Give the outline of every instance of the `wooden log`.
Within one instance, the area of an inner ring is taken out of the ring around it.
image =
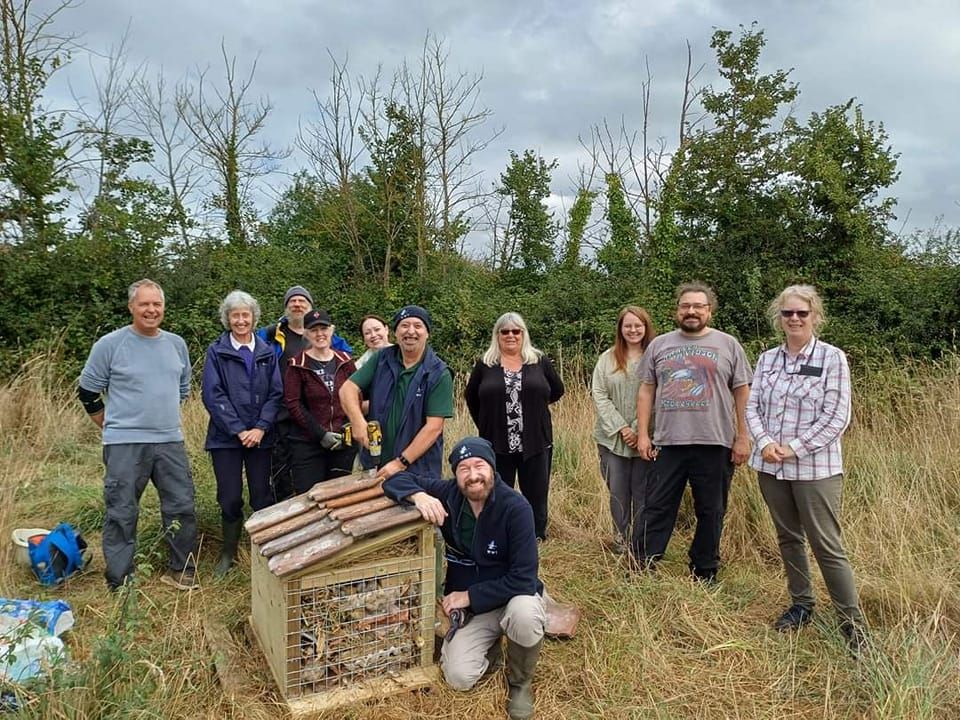
[[[245,523],[245,527],[248,533],[252,534],[272,525],[285,521],[310,509],[316,507],[317,503],[308,497],[308,492],[289,499],[252,513]]]
[[[356,624],[359,630],[368,630],[378,626],[383,626],[397,624],[407,624],[410,620],[410,613],[409,609],[401,609],[389,614],[369,615],[365,617]]]
[[[318,483],[309,490],[307,495],[316,502],[321,502],[369,488],[381,483],[383,481],[374,474],[366,471]]]
[[[392,507],[398,504],[391,499],[386,497],[379,497],[372,500],[362,502],[345,507],[331,510],[330,517],[342,521],[346,521]]]
[[[297,530],[293,531],[269,541],[260,546],[260,554],[268,558],[290,549],[307,541],[321,536],[339,527],[340,521],[328,516],[313,522]]]
[[[283,553],[271,557],[268,562],[268,568],[275,576],[284,577],[333,555],[354,542],[354,538],[336,529],[320,537],[297,546]]]
[[[202,622],[202,627],[207,646],[213,659],[217,677],[222,687],[224,695],[232,702],[241,700],[245,702],[249,701],[248,694],[242,680],[244,676],[244,671],[239,660],[241,654],[225,625],[221,622],[208,617]]]
[[[390,508],[354,519],[344,523],[341,528],[343,532],[354,537],[359,537],[422,519],[419,510],[413,506],[397,506]]]
[[[267,527],[255,533],[251,534],[250,539],[255,544],[260,545],[299,529],[326,516],[330,511],[326,508],[320,508],[314,507],[301,514],[292,517],[282,522]]]
[[[328,500],[324,502],[325,507],[332,509],[347,507],[355,504],[380,497],[385,494],[381,485],[375,486],[358,492]]]

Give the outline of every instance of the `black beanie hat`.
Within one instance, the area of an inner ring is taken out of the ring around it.
[[[473,457],[478,457],[486,461],[493,469],[496,473],[496,457],[494,449],[490,442],[485,439],[478,437],[468,437],[463,439],[454,446],[449,456],[448,460],[452,471],[456,473],[456,468],[460,461]]]
[[[397,327],[401,321],[407,318],[414,317],[420,319],[426,327],[428,332],[431,332],[431,320],[429,312],[423,307],[416,305],[407,305],[399,310],[394,316],[392,320],[392,328],[395,333]]]

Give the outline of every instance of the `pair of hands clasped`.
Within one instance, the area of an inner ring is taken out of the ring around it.
[[[762,449],[761,454],[763,460],[769,463],[778,464],[787,459],[795,457],[795,453],[789,445],[782,445],[775,442],[770,442]]]
[[[258,447],[264,436],[264,431],[257,428],[245,430],[237,434],[237,436],[245,448],[249,448]]]

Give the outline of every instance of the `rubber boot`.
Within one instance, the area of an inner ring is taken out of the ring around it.
[[[234,521],[223,521],[222,525],[223,531],[223,544],[220,557],[214,572],[215,577],[220,578],[226,575],[230,569],[236,557],[240,537],[242,529],[242,520]]]
[[[527,720],[533,716],[534,708],[534,699],[531,685],[543,642],[542,639],[532,647],[525,647],[514,642],[508,638],[507,647],[508,714],[511,720]]]

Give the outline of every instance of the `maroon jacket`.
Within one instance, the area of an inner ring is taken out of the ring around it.
[[[339,401],[339,389],[356,369],[354,362],[350,355],[344,352],[333,350],[336,365],[334,385],[334,391],[331,395],[323,381],[311,368],[305,351],[292,358],[285,371],[284,380],[284,402],[296,425],[291,434],[296,439],[320,441],[326,431],[340,433],[347,417]]]

